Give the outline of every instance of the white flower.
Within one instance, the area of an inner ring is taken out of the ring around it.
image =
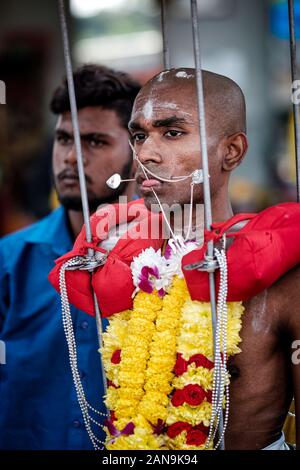
[[[170,247],[169,255],[167,259],[166,269],[166,273],[168,273],[168,275],[172,277],[176,275],[181,278],[183,278],[183,275],[181,267],[182,260],[183,256],[199,247],[199,245],[195,242],[187,241],[189,242],[186,242],[182,245],[180,250],[176,250],[176,252],[174,252]],[[169,243],[168,246],[169,248]]]
[[[184,255],[198,247],[197,243],[193,242],[183,242],[180,250],[177,249],[176,252],[171,249],[171,244],[173,247],[175,243],[167,244],[165,256],[161,256],[161,250],[156,251],[151,247],[144,250],[136,257],[134,257],[131,264],[131,268],[133,283],[136,288],[133,294],[133,296],[140,290],[151,293],[154,289],[158,291],[159,295],[164,295],[171,283],[174,276],[177,275],[182,278],[183,274],[181,268],[181,260]]]

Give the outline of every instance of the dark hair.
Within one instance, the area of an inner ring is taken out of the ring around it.
[[[88,106],[100,106],[106,109],[110,109],[115,111],[119,117],[122,125],[126,128],[130,119],[131,112],[134,100],[141,87],[139,83],[132,78],[126,73],[114,70],[101,65],[91,64],[87,64],[78,68],[73,74],[77,108],[81,109]],[[50,109],[55,114],[61,114],[70,110],[67,80],[64,78],[62,83],[55,91],[50,103]]]

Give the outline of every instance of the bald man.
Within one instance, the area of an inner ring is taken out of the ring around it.
[[[299,305],[300,269],[296,267],[285,274],[270,287],[244,302],[245,309],[241,333],[241,353],[230,359],[228,366],[231,375],[230,390],[230,410],[229,421],[225,436],[225,449],[244,450],[287,450],[282,429],[293,395],[295,396],[298,432],[297,442],[300,449],[300,366],[296,361],[292,362],[293,341],[300,338],[300,316]],[[195,73],[194,69],[183,68],[165,71],[152,78],[140,91],[135,101],[129,127],[134,148],[139,164],[136,179],[146,207],[151,211],[157,210],[157,199],[152,190],[154,189],[160,203],[167,207],[177,204],[182,207],[190,202],[190,179],[179,179],[202,167],[199,134]],[[224,222],[231,218],[233,214],[228,194],[228,186],[230,175],[242,161],[247,151],[245,104],[243,93],[236,83],[226,77],[203,70],[206,119],[206,124],[213,222]],[[203,185],[197,183],[194,190],[194,202],[192,220],[198,239],[203,240],[204,222],[196,223],[196,208],[203,205]],[[187,236],[185,224],[181,226],[182,235]],[[175,184],[160,179],[174,180],[177,176],[178,180]],[[145,177],[145,168],[152,173]]]
[[[291,349],[292,339],[300,338],[300,313],[299,308],[300,269],[296,268],[285,275],[270,288],[245,303],[246,310],[243,317],[242,340],[242,353],[235,356],[228,367],[232,377],[230,389],[231,402],[229,422],[225,438],[227,449],[261,449],[281,440],[282,429],[293,395],[297,396],[299,417],[300,387],[300,365],[293,365],[291,361]],[[139,160],[154,173],[165,177],[186,175],[201,167],[197,102],[195,82],[195,73],[193,69],[180,69],[162,72],[144,86],[135,101],[129,128]],[[231,173],[242,162],[247,150],[245,103],[244,96],[238,85],[226,77],[203,70],[207,138],[213,222],[227,221],[233,214],[228,193],[228,184]],[[190,187],[186,180],[172,184],[153,179],[146,182],[143,171],[139,168],[136,177],[145,205],[150,209],[157,202],[150,188],[154,188],[162,203],[171,204],[178,202],[182,205],[190,202]],[[196,203],[203,204],[203,185],[196,185],[194,199]],[[298,446],[300,446],[300,437],[298,432]]]
[[[201,166],[199,151],[199,137],[198,116],[195,83],[193,69],[182,69],[161,73],[145,85],[136,99],[129,127],[136,152],[148,169],[164,177],[187,175]],[[213,219],[220,221],[226,220],[233,215],[228,195],[228,185],[230,174],[240,163],[247,150],[244,97],[239,87],[230,79],[204,70],[203,74],[206,109],[206,118],[212,203]],[[162,202],[171,205],[177,202],[182,205],[190,203],[190,186],[185,180],[176,184],[170,184],[153,180],[153,185]],[[144,186],[144,173],[139,167],[136,176],[140,191],[144,197],[145,204],[149,209],[157,202],[150,185]],[[195,202],[203,203],[203,186],[198,184],[195,188]]]

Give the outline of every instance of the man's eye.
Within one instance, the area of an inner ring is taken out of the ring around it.
[[[104,144],[105,146],[105,142],[103,140],[95,139],[90,139],[89,141],[89,145],[94,148],[98,148],[103,146]]]
[[[56,138],[57,141],[62,145],[68,145],[72,143],[72,139],[70,137],[62,135],[58,135]]]
[[[166,132],[165,135],[165,136],[170,137],[177,137],[182,135],[183,133],[183,132],[175,130],[170,130]]]
[[[137,142],[141,141],[145,139],[145,134],[141,133],[136,133],[138,134],[134,134],[132,137],[133,141]]]

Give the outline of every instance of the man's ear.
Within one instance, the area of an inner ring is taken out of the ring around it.
[[[248,147],[248,143],[247,136],[242,132],[238,132],[227,137],[224,143],[225,149],[225,153],[223,159],[223,163],[222,167],[224,171],[232,171],[240,164],[244,157],[247,151]]]

